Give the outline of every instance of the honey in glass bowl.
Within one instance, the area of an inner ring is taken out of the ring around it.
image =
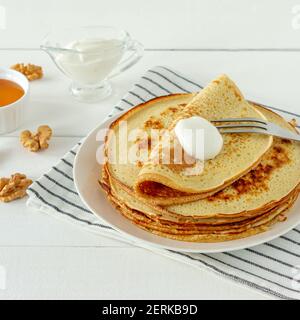
[[[15,102],[16,101],[20,99],[24,94],[25,93],[23,88],[18,84],[17,83],[10,80],[4,79],[0,79],[0,107],[3,107]]]

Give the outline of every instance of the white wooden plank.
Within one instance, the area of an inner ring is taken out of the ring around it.
[[[119,242],[93,234],[88,233],[72,225],[61,222],[43,213],[29,209],[25,206],[26,198],[9,203],[0,203],[0,246],[104,246],[126,246]],[[0,177],[8,176],[16,172],[24,173],[34,180],[47,171],[78,141],[78,138],[52,138],[50,147],[46,151],[37,153],[32,153],[23,148],[20,144],[18,138],[2,137],[0,140]]]
[[[300,55],[296,52],[207,52],[146,52],[144,58],[133,68],[113,80],[115,92],[110,98],[95,104],[86,104],[75,101],[68,92],[69,81],[58,71],[51,61],[44,53],[23,51],[0,51],[0,60],[3,66],[8,66],[18,61],[29,61],[43,66],[45,70],[45,79],[31,83],[31,98],[27,116],[28,120],[21,128],[33,128],[45,122],[53,127],[55,136],[84,136],[102,121],[112,108],[146,70],[156,65],[166,65],[197,79],[204,85],[221,73],[226,73],[233,78],[243,91],[247,98],[288,110],[292,112],[300,113],[298,78],[298,71],[297,67],[300,63]],[[19,134],[18,131],[9,135],[15,136]],[[84,118],[84,125],[81,124]]]
[[[9,247],[13,246],[20,247],[26,247],[30,246],[35,247],[62,247],[66,246],[73,247],[110,247],[114,246],[119,247],[128,247],[128,245],[124,243],[85,231],[80,228],[68,223],[63,222],[52,217],[44,213],[27,208],[25,204],[26,198],[7,204],[0,203],[0,247]]]
[[[48,150],[37,152],[31,152],[23,147],[20,142],[18,137],[0,137],[0,162],[1,160],[0,173],[1,176],[8,176],[13,173],[20,172],[24,173],[32,179],[36,179],[42,174],[48,171],[52,166],[58,162],[60,158],[76,144],[80,138],[77,137],[73,138],[61,138],[53,137],[50,141]]]
[[[6,11],[6,29],[0,29],[0,47],[38,47],[43,37],[52,27],[91,25],[115,25],[125,28],[148,48],[270,48],[299,47],[299,8],[294,0],[279,1],[267,0],[246,0],[242,1],[230,0],[188,0],[184,1],[176,0],[151,0],[131,0],[127,1],[111,0],[89,0],[83,1],[61,0],[29,0],[25,1],[11,0],[1,0],[0,4]]]
[[[142,249],[133,248],[21,248],[9,247],[11,248],[0,248],[0,264],[6,271],[6,289],[0,289],[0,299],[196,299],[261,299],[266,298],[259,293],[250,290],[206,272],[202,272],[184,264],[165,258]]]

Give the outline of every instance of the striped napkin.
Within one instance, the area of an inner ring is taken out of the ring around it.
[[[152,251],[194,266],[200,270],[205,269],[244,285],[281,299],[300,299],[300,226],[286,234],[270,242],[251,248],[232,252],[208,254],[185,253],[154,248],[138,242],[134,243],[125,236],[94,216],[81,202],[74,185],[72,169],[75,155],[80,145],[80,142],[71,150],[48,172],[32,184],[28,191],[29,197],[28,206],[49,214],[60,219],[71,222],[93,232],[139,246],[144,247]],[[197,81],[193,81],[187,77],[167,67],[155,67],[146,73],[113,110],[109,117],[155,97],[178,92],[193,92],[198,91],[202,88]],[[300,119],[300,115],[273,108],[283,115]]]

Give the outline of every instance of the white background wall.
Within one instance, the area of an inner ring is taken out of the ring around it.
[[[118,25],[126,29],[135,37],[142,41],[148,49],[171,48],[262,48],[300,48],[300,0],[200,0],[83,0],[0,0],[0,5],[6,9],[6,30],[0,30],[0,48],[13,47],[37,47],[45,33],[54,26],[83,25]]]

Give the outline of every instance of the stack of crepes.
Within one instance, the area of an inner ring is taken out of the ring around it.
[[[162,132],[172,132],[176,122],[180,119],[198,115],[210,121],[227,118],[256,118],[270,121],[290,131],[296,131],[294,122],[289,123],[277,114],[263,107],[246,101],[237,86],[225,75],[221,75],[198,93],[190,94],[175,94],[159,97],[137,106],[125,113],[112,123],[106,137],[104,150],[105,162],[101,170],[100,184],[105,191],[110,202],[117,208],[120,213],[139,227],[160,236],[183,241],[204,242],[217,242],[247,237],[268,230],[275,222],[286,220],[286,213],[298,197],[300,182],[300,144],[296,142],[261,134],[223,134],[224,145],[218,156],[199,165],[198,161],[180,162],[174,161],[172,151],[170,162],[159,161],[152,154],[160,154],[163,149],[162,139],[153,139],[153,130],[158,128]],[[141,154],[145,155],[130,162],[130,154]],[[130,137],[124,141],[124,124]]]

